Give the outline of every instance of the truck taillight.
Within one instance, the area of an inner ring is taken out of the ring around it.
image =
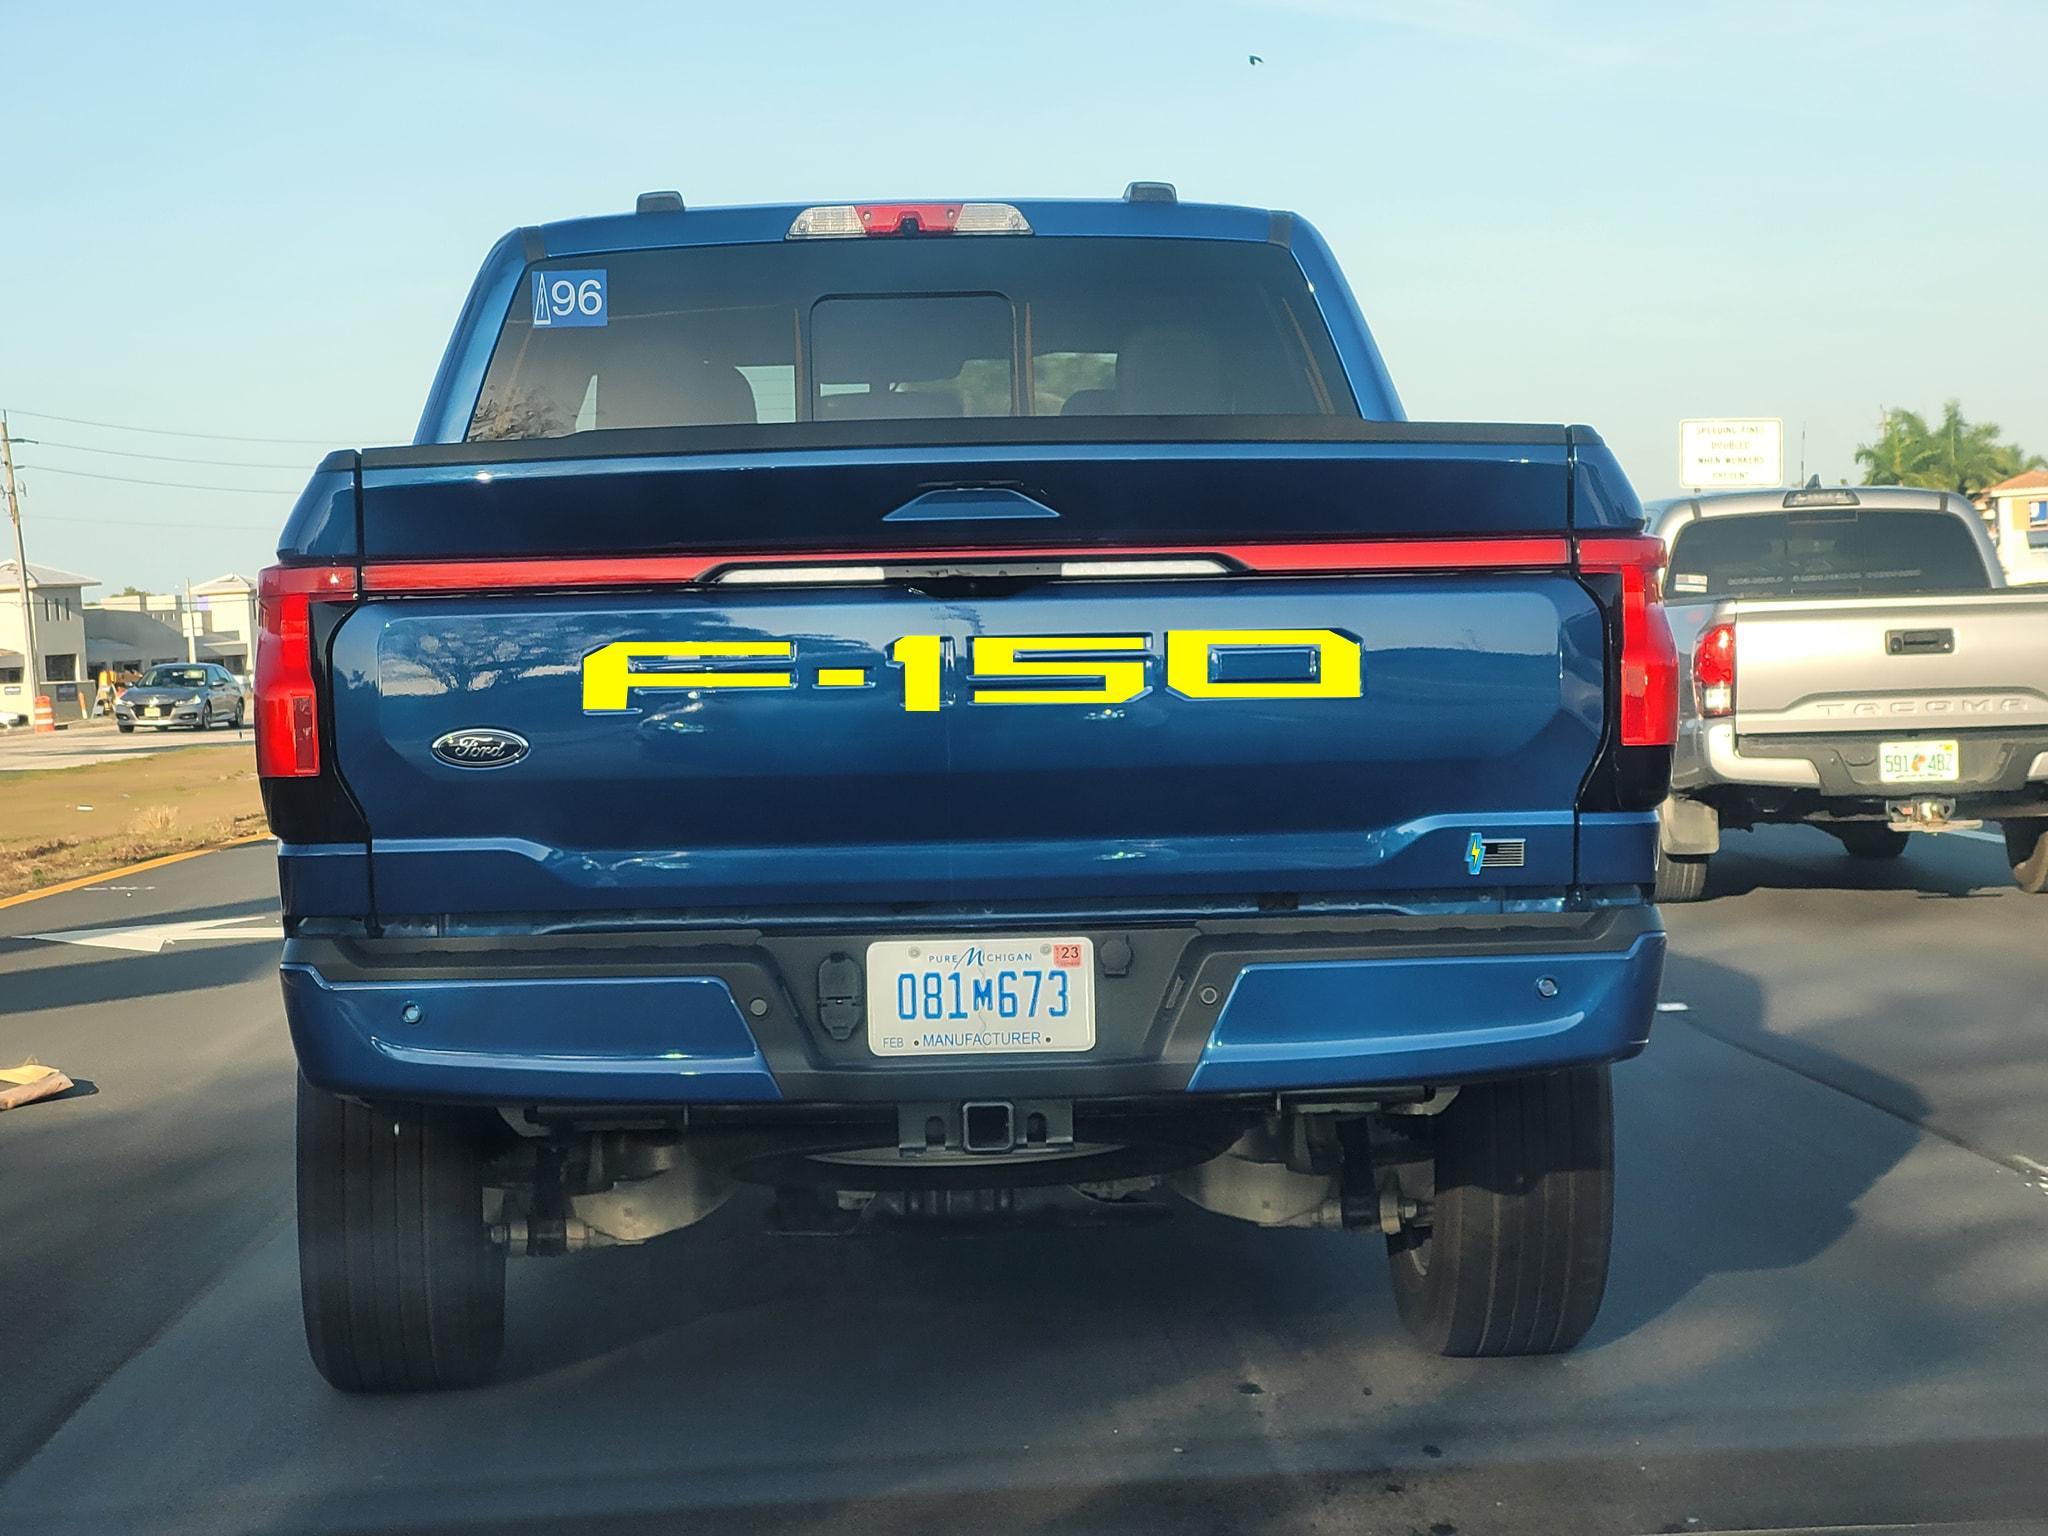
[[[266,568],[259,577],[254,711],[255,741],[259,775],[265,778],[313,777],[320,772],[317,683],[313,663],[311,604],[315,598],[352,599],[356,585],[353,569],[337,567],[279,567]]]
[[[1706,628],[1699,636],[1692,654],[1692,672],[1695,701],[1699,714],[1704,717],[1723,717],[1734,713],[1734,697],[1736,644],[1735,629],[1733,623],[1717,623]]]
[[[1618,572],[1621,578],[1620,741],[1624,747],[1670,747],[1677,738],[1678,659],[1675,641],[1662,606],[1660,572],[1666,556],[1662,542],[1655,537],[1590,538],[1580,543],[1581,567],[1588,572]]]

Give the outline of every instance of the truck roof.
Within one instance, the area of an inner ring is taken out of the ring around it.
[[[809,202],[617,213],[543,223],[531,231],[546,258],[569,257],[601,252],[709,245],[783,242],[797,216],[808,207],[929,204],[996,203],[1019,209],[1036,235],[1071,237],[1143,237],[1289,243],[1296,215],[1260,208],[1164,200],[895,197],[882,199],[830,198]]]
[[[1948,508],[1954,503],[1964,510],[1973,511],[1964,497],[1941,489],[1891,485],[1824,486],[1811,484],[1697,493],[1655,499],[1645,503],[1645,511],[1654,523],[1680,508],[1705,517],[1816,507],[1857,505],[1885,509],[1928,510]]]

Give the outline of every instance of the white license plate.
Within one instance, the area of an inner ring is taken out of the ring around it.
[[[166,712],[163,706],[150,705],[144,708],[143,713],[145,717],[152,718],[160,717]]]
[[[1084,937],[941,937],[871,943],[867,952],[867,1015],[869,1049],[880,1056],[953,1055],[977,1056],[1026,1052],[1086,1052],[1095,1043],[1092,940]]]
[[[1880,742],[1880,776],[1882,783],[1893,784],[1948,783],[1957,781],[1960,775],[1959,744],[1956,739]]]

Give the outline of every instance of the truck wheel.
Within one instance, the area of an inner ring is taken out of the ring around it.
[[[302,1309],[310,1353],[319,1372],[333,1387],[350,1392],[423,1391],[477,1385],[489,1378],[500,1352],[503,1334],[505,1251],[492,1240],[483,1220],[483,1138],[474,1120],[455,1111],[417,1106],[373,1108],[326,1093],[300,1078],[298,1091],[297,1194]]]
[[[1445,1356],[1474,1357],[1552,1353],[1570,1349],[1582,1339],[1597,1315],[1606,1283],[1612,1230],[1613,1130],[1609,1068],[1602,1064],[1463,1088],[1454,1102],[1433,1120],[1435,1190],[1429,1228],[1407,1228],[1387,1242],[1400,1317],[1421,1342]]]
[[[1679,903],[1699,900],[1705,892],[1709,859],[1707,855],[1677,855],[1660,852],[1655,882],[1654,897],[1659,903]]]
[[[2018,889],[2031,893],[2048,892],[2048,816],[2005,821],[2001,825],[2009,860]]]
[[[1892,859],[1901,855],[1906,849],[1910,834],[1876,823],[1846,822],[1829,829],[1843,844],[1847,853],[1854,858],[1868,860]]]

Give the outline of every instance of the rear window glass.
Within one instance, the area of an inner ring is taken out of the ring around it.
[[[1304,276],[1284,248],[1240,242],[1032,236],[829,240],[630,252],[541,263],[529,271],[504,322],[467,435],[471,441],[553,437],[607,429],[863,420],[1082,415],[1359,415]],[[590,297],[560,323],[536,324],[535,281]],[[603,293],[586,286],[601,272]]]
[[[1746,514],[1699,519],[1682,527],[1671,551],[1667,597],[1675,601],[1702,596],[1785,598],[1816,596],[1878,596],[1981,591],[1990,588],[1989,572],[1967,528],[1953,515],[1932,511],[1833,510]]]

